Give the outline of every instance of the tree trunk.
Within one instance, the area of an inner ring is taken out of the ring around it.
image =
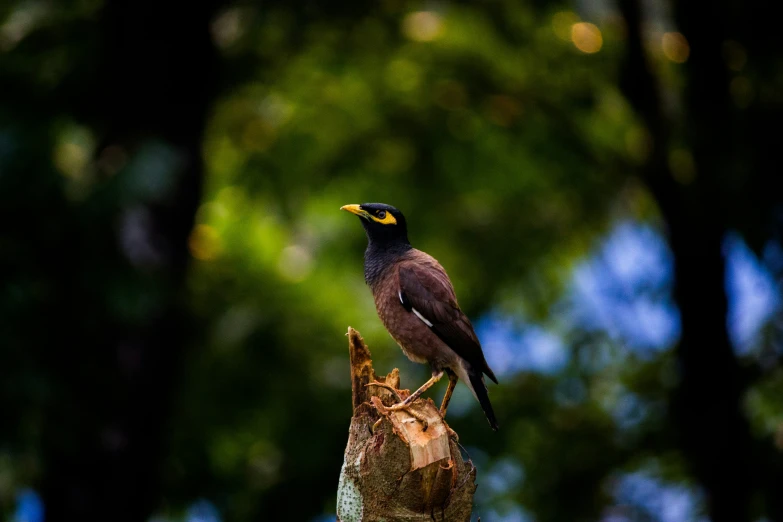
[[[427,521],[469,522],[471,516],[476,472],[471,462],[463,460],[456,442],[450,435],[451,431],[440,416],[438,409],[430,399],[419,399],[411,405],[417,415],[427,420],[426,425],[404,411],[390,411],[385,408],[397,401],[388,389],[366,385],[373,381],[386,383],[395,389],[399,387],[399,373],[396,368],[384,378],[375,374],[368,349],[357,331],[348,328],[354,410],[337,495],[337,515],[340,522],[396,521],[400,522]],[[407,390],[398,390],[402,397],[407,396]]]
[[[726,326],[728,305],[724,289],[725,267],[722,248],[727,228],[721,181],[730,177],[732,148],[726,126],[730,126],[725,73],[719,62],[721,39],[685,30],[693,51],[686,67],[689,89],[684,99],[688,146],[692,150],[697,176],[688,184],[677,184],[668,162],[672,125],[662,107],[657,78],[651,71],[643,45],[642,16],[639,0],[621,0],[619,6],[628,27],[628,48],[621,83],[624,93],[648,128],[651,145],[649,158],[641,172],[655,198],[668,228],[670,246],[674,255],[675,298],[681,314],[682,334],[676,350],[680,372],[680,381],[671,399],[672,422],[678,429],[680,447],[693,473],[705,489],[709,514],[714,522],[740,522],[749,520],[752,483],[750,456],[751,436],[748,423],[742,412],[741,401],[744,391],[737,360],[733,352]]]
[[[217,60],[209,35],[212,1],[190,4],[149,0],[108,0],[101,15],[102,56],[77,117],[95,129],[100,143],[96,167],[103,177],[99,189],[89,199],[73,208],[75,226],[69,231],[70,250],[62,252],[64,260],[56,269],[58,305],[43,317],[52,318],[52,336],[46,360],[55,391],[44,424],[42,489],[48,522],[79,520],[147,521],[160,501],[160,485],[166,422],[186,340],[190,330],[184,293],[188,261],[188,239],[200,198],[203,175],[202,138]]]

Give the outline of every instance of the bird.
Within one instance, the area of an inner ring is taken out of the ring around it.
[[[469,319],[460,308],[453,286],[445,270],[435,258],[412,246],[408,238],[407,222],[402,212],[393,206],[381,203],[346,204],[340,209],[359,216],[368,240],[364,258],[364,278],[371,290],[378,315],[388,332],[409,359],[418,363],[429,363],[432,377],[405,400],[392,406],[392,410],[408,409],[408,406],[445,375],[450,379],[439,413],[444,418],[455,386],[460,379],[470,390],[482,408],[491,428],[497,432],[498,424],[484,379],[485,375],[498,385],[498,380],[486,361],[480,342]]]

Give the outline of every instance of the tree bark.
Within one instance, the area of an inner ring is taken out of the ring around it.
[[[70,251],[55,267],[59,308],[42,315],[51,319],[52,340],[46,359],[55,391],[44,424],[42,490],[48,522],[106,520],[134,522],[148,520],[160,501],[161,469],[165,451],[165,428],[186,340],[191,329],[184,295],[189,256],[187,243],[200,198],[204,171],[201,146],[208,107],[212,97],[217,58],[210,39],[209,24],[215,0],[190,5],[149,0],[109,0],[101,13],[101,59],[77,111],[80,119],[95,129],[100,144],[96,164],[117,164],[106,174],[98,192],[73,211],[80,219],[69,232]],[[140,296],[149,306],[136,308],[134,315],[116,307],[118,302]]]
[[[472,510],[476,471],[471,462],[463,460],[457,444],[450,436],[451,432],[431,399],[418,399],[411,406],[417,414],[427,420],[427,426],[404,411],[389,411],[385,407],[397,402],[389,390],[367,384],[374,381],[386,383],[395,389],[399,388],[399,371],[395,369],[385,377],[378,377],[373,370],[370,352],[358,332],[350,327],[348,331],[352,382],[353,414],[337,495],[337,515],[340,522],[407,521],[469,521]],[[402,398],[408,395],[408,390],[398,390]]]
[[[680,372],[680,381],[671,399],[672,420],[678,429],[680,447],[693,473],[705,489],[709,514],[714,522],[739,522],[750,520],[750,505],[753,482],[750,459],[751,433],[740,403],[746,387],[740,377],[740,367],[732,349],[726,325],[728,305],[724,288],[725,266],[722,248],[727,229],[726,206],[720,183],[730,177],[732,148],[726,127],[730,125],[725,74],[719,62],[720,39],[683,28],[693,50],[685,69],[689,86],[685,98],[686,136],[696,164],[696,178],[685,186],[676,182],[667,160],[673,127],[662,106],[658,80],[652,72],[643,45],[641,3],[637,0],[620,0],[619,7],[628,28],[628,49],[621,79],[621,88],[648,129],[651,149],[642,174],[657,202],[668,229],[670,245],[674,255],[674,296],[681,314],[682,334],[676,350]]]

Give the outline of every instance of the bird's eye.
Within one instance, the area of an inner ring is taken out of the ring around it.
[[[386,215],[386,211],[384,210],[382,210],[378,212],[377,216],[381,219],[385,219]]]

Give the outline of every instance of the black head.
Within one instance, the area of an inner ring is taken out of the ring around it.
[[[370,244],[378,247],[399,246],[410,246],[407,235],[407,225],[404,215],[396,208],[386,204],[378,203],[365,203],[358,205],[354,204],[342,206],[340,210],[345,210],[359,216],[364,227]]]

